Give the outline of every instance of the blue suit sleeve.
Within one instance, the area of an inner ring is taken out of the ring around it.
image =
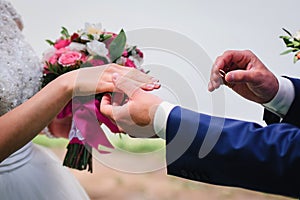
[[[286,123],[274,124],[264,127],[255,123],[230,119],[220,118],[198,113],[179,107],[175,107],[171,112],[168,118],[166,135],[167,165],[168,174],[178,176],[184,178],[218,185],[238,187],[258,191],[294,197],[299,197],[300,177],[300,132],[297,127]],[[199,152],[207,133],[213,134],[220,133],[215,135],[216,142],[209,153],[203,157],[199,156]]]

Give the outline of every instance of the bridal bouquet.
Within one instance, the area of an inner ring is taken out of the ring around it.
[[[94,24],[86,23],[85,28],[71,34],[65,27],[62,26],[61,35],[56,41],[46,40],[52,47],[44,52],[43,57],[44,66],[42,86],[44,86],[59,76],[70,71],[85,67],[90,67],[102,65],[110,63],[116,63],[125,67],[131,67],[136,68],[142,71],[141,65],[143,61],[143,53],[135,46],[131,46],[126,43],[126,35],[123,29],[117,34],[103,30],[101,24]],[[100,102],[103,94],[97,94],[91,98],[83,97],[74,97],[57,116],[57,118],[63,118],[68,116],[72,116],[73,121],[71,130],[69,136],[70,141],[67,147],[67,152],[64,160],[63,165],[76,169],[83,170],[88,167],[88,171],[92,172],[92,162],[91,149],[93,148],[103,153],[108,152],[104,150],[100,150],[99,146],[113,148],[100,126],[103,122],[111,131],[115,133],[119,132],[118,128],[107,118],[100,113],[99,108]],[[100,123],[90,123],[88,122],[97,120]]]
[[[296,63],[300,58],[300,31],[299,31],[294,35],[293,35],[288,31],[286,29],[282,29],[287,33],[287,36],[280,36],[281,40],[282,38],[285,44],[287,48],[288,46],[288,50],[285,51],[280,54],[283,55],[290,53],[294,53],[294,57],[293,62]]]

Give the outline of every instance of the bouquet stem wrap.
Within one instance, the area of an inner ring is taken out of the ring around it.
[[[73,122],[74,128],[78,130],[76,134],[70,134],[70,143],[68,144],[67,151],[63,164],[63,165],[80,170],[85,170],[88,166],[88,171],[92,172],[92,147],[101,153],[109,153],[109,151],[100,149],[101,145],[102,146],[113,149],[113,147],[103,131],[100,127],[101,123],[105,123],[109,127],[111,131],[115,133],[119,132],[117,126],[99,112],[100,101],[91,96],[91,98],[85,97],[74,97],[72,101],[59,113],[58,118],[62,118],[73,115]]]

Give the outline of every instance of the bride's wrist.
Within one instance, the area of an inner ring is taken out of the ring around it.
[[[75,90],[75,86],[74,75],[76,75],[72,72],[71,72],[64,74],[60,76],[57,78],[57,82],[59,86],[59,88],[63,90],[64,94],[68,96],[68,98],[72,99],[73,91]]]

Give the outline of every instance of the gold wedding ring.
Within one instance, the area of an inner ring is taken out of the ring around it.
[[[233,87],[233,84],[229,83],[225,80],[226,72],[224,70],[220,69],[219,70],[219,75],[221,76],[223,83],[227,86],[231,88]]]
[[[222,78],[223,79],[225,78],[226,74],[226,72],[221,69],[220,68],[219,73]],[[224,81],[225,80],[223,80],[223,81]]]

